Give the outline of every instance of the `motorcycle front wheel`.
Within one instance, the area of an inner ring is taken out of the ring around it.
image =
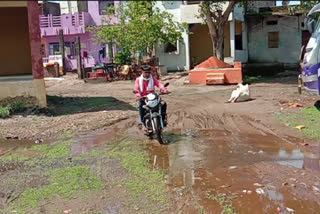
[[[154,129],[155,127],[155,132],[157,139],[160,144],[164,144],[164,142],[162,134],[162,129],[160,123],[160,119],[159,117],[155,117],[154,119],[153,117]]]

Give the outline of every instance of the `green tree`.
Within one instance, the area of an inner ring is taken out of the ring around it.
[[[240,2],[240,0],[234,1],[219,1],[215,0],[217,1],[202,1],[200,5],[200,17],[204,19],[204,20],[207,24],[209,29],[209,32],[212,43],[213,56],[216,56],[218,59],[223,60],[224,58],[224,53],[223,46],[225,31],[224,33],[225,25],[227,24],[229,16],[236,4]],[[226,8],[223,12],[223,7],[225,3],[226,4]]]
[[[173,15],[165,11],[160,11],[160,9],[155,6],[156,1],[127,1],[126,4],[115,7],[109,9],[110,14],[113,14],[114,18],[118,20],[116,22],[109,18],[104,20],[103,19],[104,25],[102,26],[92,28],[96,35],[97,41],[103,44],[114,43],[119,47],[123,48],[123,50],[128,51],[132,54],[139,52],[145,53],[149,56],[152,56],[153,49],[158,45],[169,42],[176,45],[176,41],[182,39],[182,32],[186,29],[184,24],[182,24],[173,20]]]

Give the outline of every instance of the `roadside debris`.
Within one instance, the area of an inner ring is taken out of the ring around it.
[[[243,193],[247,194],[251,194],[253,192],[250,190],[243,190]]]
[[[303,105],[299,103],[288,103],[288,106],[291,108],[295,107],[295,108],[299,107],[303,107]]]
[[[299,125],[295,127],[296,129],[301,130],[306,128],[307,127],[303,125]]]
[[[253,185],[259,187],[264,187],[264,185],[258,183],[254,183]]]
[[[264,190],[262,188],[258,188],[255,190],[257,194],[265,194]]]
[[[320,189],[318,187],[314,186],[312,186],[312,190],[315,192],[316,192],[320,193]]]
[[[236,166],[231,166],[230,165],[229,170],[236,169],[238,167]]]
[[[37,138],[35,141],[35,144],[43,143],[45,141],[42,139]]]
[[[289,212],[293,212],[295,211],[291,208],[286,207],[288,208],[285,209]]]
[[[70,209],[62,211],[66,214],[70,213],[72,210],[73,209]]]

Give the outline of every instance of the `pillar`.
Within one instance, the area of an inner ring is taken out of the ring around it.
[[[184,69],[186,70],[190,70],[190,45],[189,36],[185,31],[183,34],[185,46],[185,56],[186,60],[185,67]]]
[[[243,49],[245,56],[245,58],[243,62],[246,63],[248,60],[248,40],[247,29],[247,25],[245,21],[243,21],[242,24],[242,41]]]
[[[44,79],[44,75],[43,62],[41,52],[41,37],[40,32],[39,15],[38,2],[36,1],[27,1],[29,35],[31,54],[32,64],[33,82],[35,90],[36,97],[38,101],[39,107],[47,107],[46,93]]]
[[[235,55],[235,21],[233,17],[232,16],[232,20],[230,22],[230,43],[231,57],[233,57],[234,59]]]

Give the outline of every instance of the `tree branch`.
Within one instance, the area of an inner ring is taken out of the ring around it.
[[[234,1],[229,1],[229,3],[224,13],[223,14],[222,19],[223,21],[227,21],[229,17],[229,16],[233,9],[236,4],[240,2],[241,1],[238,0]]]

